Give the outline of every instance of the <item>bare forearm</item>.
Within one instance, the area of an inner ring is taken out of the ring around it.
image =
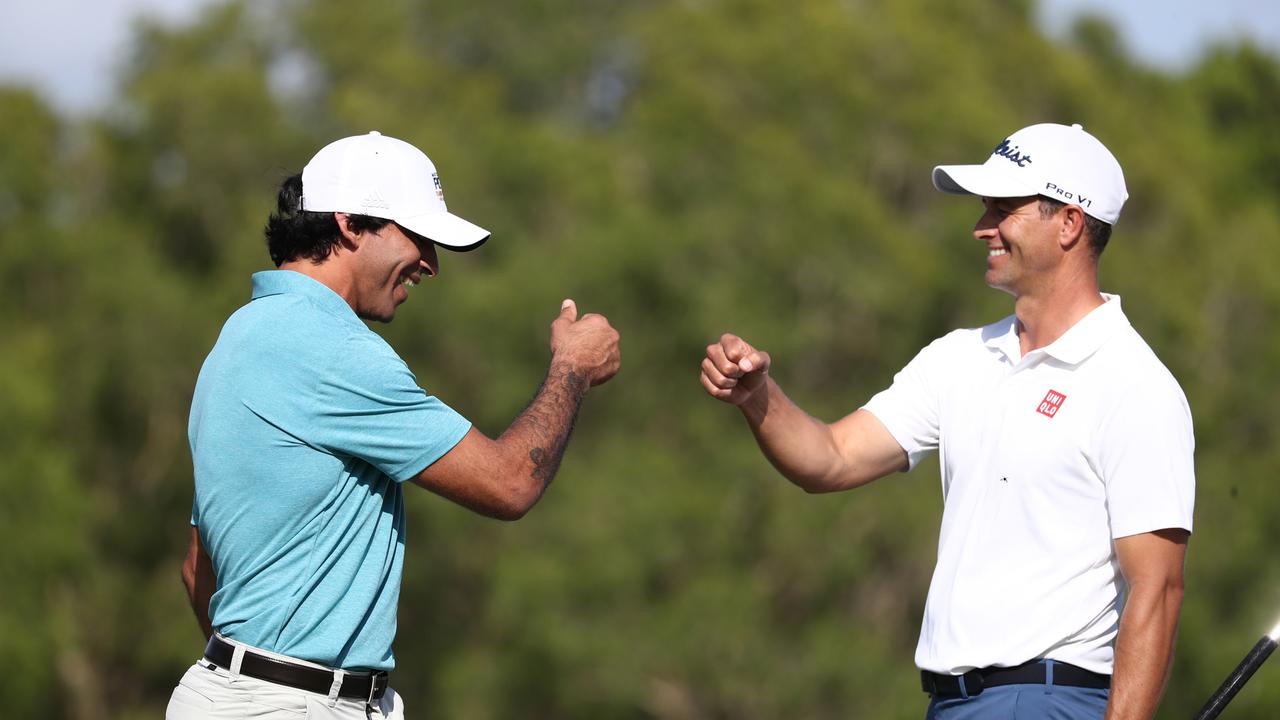
[[[553,361],[546,378],[530,403],[495,441],[472,428],[453,449],[416,476],[415,482],[478,513],[501,520],[519,520],[537,502],[554,477],[564,453],[579,409],[590,383],[574,366]]]
[[[553,480],[561,462],[589,384],[588,380],[570,367],[553,362],[542,385],[529,405],[498,439],[499,443],[512,446],[518,467],[518,476],[529,480],[532,496],[528,504],[532,505]]]
[[[578,319],[576,303],[566,298],[556,319],[551,323],[551,361],[546,378],[530,403],[495,441],[472,427],[454,448],[413,477],[415,483],[486,516],[507,520],[520,519],[539,499],[557,473],[587,389],[608,381],[620,368],[619,335],[602,315],[590,313]]]
[[[770,377],[763,386],[739,407],[764,455],[777,470],[794,483],[810,492],[821,492],[835,489],[840,457],[829,425],[809,415],[790,400]]]
[[[1178,618],[1182,596],[1182,586],[1162,586],[1153,588],[1132,587],[1122,618],[1116,645],[1114,670],[1111,694],[1105,720],[1146,720],[1154,716],[1166,686],[1172,665]]]
[[[763,453],[780,473],[808,492],[831,492],[853,488],[909,466],[908,458],[902,447],[880,420],[866,410],[858,410],[833,423],[826,423],[808,415],[789,399],[768,373],[772,361],[768,353],[756,349],[736,335],[725,333],[718,342],[709,344],[701,364],[700,383],[710,396],[738,407],[748,423]]]

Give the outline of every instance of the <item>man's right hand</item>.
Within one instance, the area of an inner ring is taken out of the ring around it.
[[[811,416],[792,402],[769,376],[771,359],[768,353],[758,350],[736,335],[724,334],[718,342],[707,346],[700,377],[704,389],[713,397],[739,407],[765,457],[788,479],[809,492],[830,492],[853,488],[908,466],[908,455],[880,421],[869,411],[859,409],[830,425]]]
[[[565,299],[562,304],[560,314],[551,324],[552,367],[562,364],[588,381],[590,386],[602,384],[614,376],[620,367],[619,334],[602,314],[589,313],[578,319],[576,304],[572,299]]]
[[[719,342],[707,346],[706,355],[701,364],[701,383],[710,396],[734,405],[740,406],[765,385],[771,361],[769,354],[756,349],[738,336],[727,333],[721,336]]]

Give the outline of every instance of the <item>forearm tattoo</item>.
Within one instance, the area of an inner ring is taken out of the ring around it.
[[[531,435],[528,456],[533,464],[532,478],[539,482],[544,489],[552,482],[560,464],[589,384],[586,378],[571,370],[561,371],[553,368],[530,404],[521,415],[520,424],[525,425]]]

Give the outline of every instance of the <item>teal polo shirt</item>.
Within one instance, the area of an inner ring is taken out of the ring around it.
[[[223,635],[263,649],[343,669],[391,670],[404,547],[403,484],[454,447],[472,426],[467,420],[419,387],[409,368],[382,338],[367,328],[342,298],[320,282],[290,270],[254,273],[252,300],[229,318],[199,374],[188,427],[196,482],[192,518],[219,580],[208,610],[214,628]]]

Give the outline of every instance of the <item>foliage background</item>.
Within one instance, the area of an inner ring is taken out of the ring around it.
[[[935,163],[974,161],[1007,131],[1038,121],[1083,122],[1121,157],[1133,196],[1102,263],[1104,288],[1124,295],[1127,314],[1183,384],[1196,417],[1199,494],[1178,657],[1161,718],[1190,716],[1280,609],[1277,430],[1280,426],[1280,278],[1272,258],[1280,236],[1280,60],[1248,45],[1219,47],[1184,74],[1157,73],[1130,60],[1105,21],[1081,20],[1066,42],[1049,41],[1033,24],[1031,0],[813,0],[628,0],[437,3],[241,2],[220,4],[186,27],[138,26],[132,61],[110,112],[87,119],[62,118],[27,88],[0,87],[0,296],[11,311],[0,317],[0,455],[0,694],[15,717],[136,718],[161,716],[171,687],[202,646],[177,575],[186,539],[191,486],[184,425],[196,372],[226,316],[248,298],[248,273],[270,265],[259,234],[279,181],[330,139],[375,128],[423,146],[441,168],[452,210],[495,231],[481,253],[443,256],[444,274],[419,290],[383,332],[430,389],[495,435],[527,401],[545,369],[547,326],[565,295],[609,316],[623,334],[624,371],[590,397],[558,480],[540,505],[517,525],[487,522],[424,492],[412,497],[395,683],[417,716],[463,718],[921,718],[925,704],[911,659],[933,557],[940,506],[936,463],[843,496],[808,497],[772,472],[734,412],[701,394],[696,369],[705,344],[731,329],[773,352],[777,378],[813,414],[830,420],[858,406],[929,340],[956,326],[983,324],[1010,312],[1008,298],[981,285],[982,254],[967,238],[979,206],[935,193],[927,178]],[[1274,718],[1280,705],[1279,667],[1267,666],[1230,707],[1231,718]]]

